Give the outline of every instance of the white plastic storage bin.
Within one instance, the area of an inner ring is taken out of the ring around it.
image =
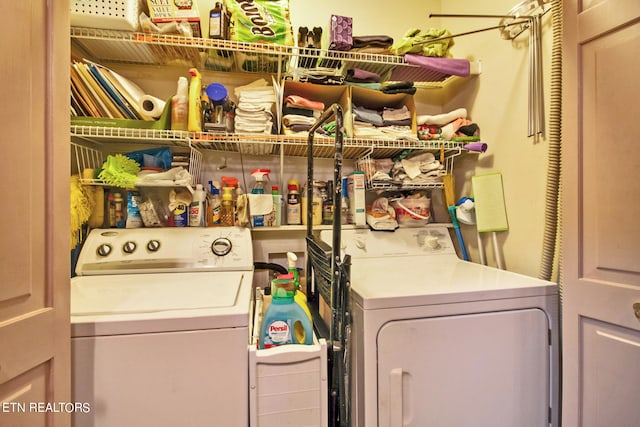
[[[137,31],[138,27],[138,19],[142,9],[140,0],[72,0],[70,6],[70,18],[72,26],[87,27],[116,30]]]
[[[262,301],[258,291],[254,322],[254,330],[249,348],[249,381],[250,427],[328,427],[328,388],[327,365],[327,349],[326,340],[314,337],[313,345],[303,345],[293,344],[259,350],[256,345],[261,321]]]

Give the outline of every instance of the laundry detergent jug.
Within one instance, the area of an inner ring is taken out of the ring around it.
[[[287,344],[305,344],[309,345],[313,343],[313,334],[312,325],[307,315],[300,305],[294,301],[295,290],[295,284],[293,279],[280,277],[273,280],[271,286],[272,300],[263,317],[258,343],[259,349],[264,349]]]

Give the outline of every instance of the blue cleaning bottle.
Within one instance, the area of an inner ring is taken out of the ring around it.
[[[259,194],[261,195],[265,194],[266,180],[268,180],[270,171],[269,169],[254,169],[251,173],[255,180],[254,186],[251,191],[251,194]],[[261,227],[265,226],[265,215],[252,215],[252,227]]]
[[[295,289],[294,279],[286,278],[280,276],[276,279],[272,280],[271,286],[272,300],[263,317],[259,336],[258,345],[259,349],[264,349],[287,344],[302,344],[311,345],[313,342],[313,331],[311,322],[302,308],[294,301]]]

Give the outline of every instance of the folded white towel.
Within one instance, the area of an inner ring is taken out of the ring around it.
[[[367,212],[366,217],[367,224],[374,230],[383,231],[392,231],[398,228],[398,222],[394,219],[387,215],[380,217],[376,217],[368,213]]]
[[[430,125],[443,126],[459,118],[467,118],[467,110],[464,108],[459,108],[448,113],[436,115],[417,115],[416,120],[418,125],[428,124]]]
[[[266,215],[270,213],[273,209],[273,196],[269,194],[246,194],[249,202],[249,209],[251,216]]]

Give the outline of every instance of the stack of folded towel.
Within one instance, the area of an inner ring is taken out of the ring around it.
[[[353,121],[354,132],[354,136],[360,138],[418,140],[412,129],[412,118],[411,113],[405,105],[400,108],[390,108],[386,107],[380,110],[371,109],[361,106],[354,105],[353,109],[354,123]]]
[[[273,87],[267,85],[265,80],[261,79],[248,85],[236,88],[235,93],[239,100],[235,112],[235,129],[236,133],[264,133],[268,134],[272,133],[273,119],[272,109],[275,102],[275,96]]]

